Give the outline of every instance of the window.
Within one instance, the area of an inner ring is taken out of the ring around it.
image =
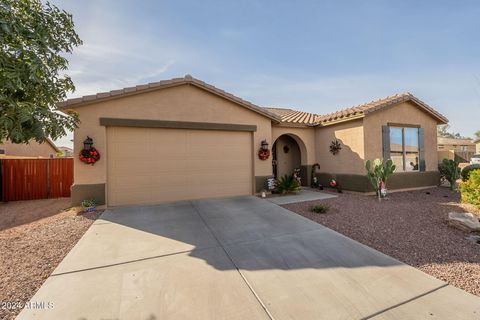
[[[468,146],[466,145],[461,145],[460,147],[460,151],[468,151]]]
[[[419,129],[410,127],[390,127],[390,157],[396,166],[398,171],[419,171]]]

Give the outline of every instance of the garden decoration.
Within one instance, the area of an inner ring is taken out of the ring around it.
[[[293,174],[293,176],[300,186],[301,184],[300,169],[298,168],[296,169],[294,169]]]
[[[336,188],[338,184],[336,180],[335,179],[331,179],[329,183],[330,187],[335,188]]]
[[[316,188],[320,186],[318,182],[318,179],[315,174],[317,170],[321,169],[320,168],[320,165],[317,163],[316,163],[312,165],[311,173],[312,181],[311,186],[312,188]]]
[[[86,199],[81,202],[81,206],[82,206],[84,212],[92,212],[96,211],[96,204],[95,200],[91,199]]]
[[[267,180],[267,187],[269,191],[271,191],[275,189],[275,178],[273,177],[268,177]]]
[[[329,183],[329,186],[335,189],[337,189],[338,194],[339,193],[342,193],[342,189],[341,189],[339,184],[337,180],[335,179],[331,179]]]
[[[258,156],[260,160],[267,160],[270,156],[270,151],[268,148],[269,143],[265,140],[264,139],[261,143],[261,147],[258,152]]]
[[[340,142],[336,139],[332,141],[329,148],[330,148],[330,152],[334,155],[338,154],[339,152],[342,148]]]
[[[396,167],[392,160],[388,159],[387,162],[381,159],[377,159],[373,161],[373,166],[370,160],[367,161],[365,167],[367,171],[367,176],[375,191],[378,197],[379,201],[387,195],[386,183],[389,176],[395,172]]]
[[[84,142],[84,147],[81,151],[79,155],[79,159],[86,164],[92,165],[93,166],[100,158],[100,153],[92,146],[93,144],[93,139],[87,136],[87,138]]]

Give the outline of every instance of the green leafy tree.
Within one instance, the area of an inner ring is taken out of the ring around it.
[[[62,54],[71,53],[73,48],[82,44],[80,39],[74,30],[74,23],[70,14],[48,3],[43,4],[38,0],[0,0],[0,141],[7,139],[15,143],[26,143],[32,139],[42,143],[48,137],[55,139],[66,135],[66,131],[74,129],[78,123],[78,116],[74,114],[65,114],[56,110],[56,103],[65,99],[68,92],[73,92],[75,88],[71,78],[61,73],[67,69],[68,61]]]
[[[477,139],[480,139],[480,130],[479,130],[474,133],[476,134],[474,134]]]

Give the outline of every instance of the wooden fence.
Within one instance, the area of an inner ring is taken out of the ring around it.
[[[0,159],[1,195],[1,201],[10,201],[40,199],[64,197],[70,197],[70,188],[73,183],[73,158],[64,158],[60,159]]]

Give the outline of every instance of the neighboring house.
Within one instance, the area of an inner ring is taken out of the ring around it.
[[[474,153],[479,154],[480,154],[480,139],[478,139],[475,141],[474,142],[476,146],[476,152]]]
[[[471,157],[476,151],[476,147],[473,139],[465,138],[457,138],[437,137],[438,145],[438,156],[440,161],[445,158],[454,160],[453,159],[457,158],[461,162],[469,162]]]
[[[60,151],[53,142],[49,138],[45,142],[41,143],[32,140],[27,144],[15,144],[9,141],[5,141],[4,143],[0,143],[0,157],[12,157],[35,158],[53,158]]]
[[[321,169],[315,173],[324,185],[334,176],[344,190],[371,191],[364,166],[366,159],[393,158],[399,171],[390,178],[388,188],[401,189],[438,185],[437,125],[449,122],[446,118],[409,93],[399,94],[326,115],[321,115],[288,109],[260,107],[187,75],[183,78],[179,78],[68,100],[59,104],[59,108],[67,112],[71,110],[78,112],[81,122],[74,134],[74,153],[79,153],[87,136],[91,137],[102,158],[93,166],[84,164],[75,156],[74,184],[72,188],[72,203],[77,204],[84,199],[93,198],[110,206],[155,203],[171,201],[252,194],[266,188],[266,179],[274,175],[291,174],[294,168],[301,168],[302,184],[310,185],[313,164],[319,163]],[[258,153],[263,141],[268,142],[273,154],[266,160],[259,159]],[[337,139],[342,149],[335,155],[330,152],[330,146]]]
[[[62,158],[63,157],[72,157],[73,155],[73,149],[65,146],[58,147],[59,151],[60,150]]]
[[[449,150],[465,152],[475,152],[476,148],[473,139],[463,138],[459,139],[455,138],[437,137],[438,143],[438,150]]]

